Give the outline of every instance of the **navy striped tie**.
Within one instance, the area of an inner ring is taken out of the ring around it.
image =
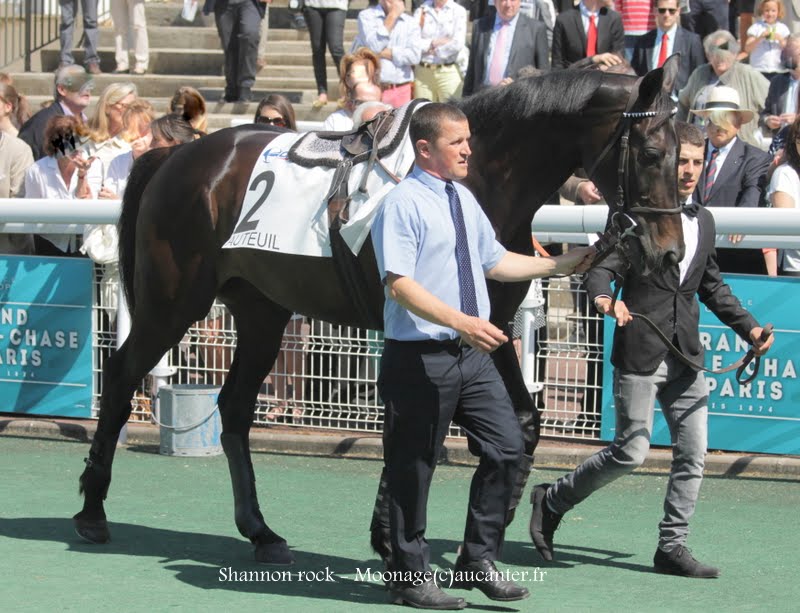
[[[707,201],[715,180],[716,170],[716,159],[720,149],[712,148],[711,154],[706,171],[706,181],[704,187],[703,198],[703,202]]]
[[[467,236],[461,204],[458,194],[452,182],[446,181],[446,191],[449,202],[451,215],[455,230],[456,243],[455,252],[457,263],[460,292],[461,311],[466,314],[477,317],[479,315],[474,280],[472,272],[471,261]]]

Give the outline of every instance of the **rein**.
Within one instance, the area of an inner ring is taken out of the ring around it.
[[[720,369],[711,369],[693,361],[680,351],[649,317],[640,313],[629,311],[631,316],[642,320],[657,336],[667,348],[680,362],[696,371],[701,371],[717,375],[736,370],[736,380],[739,385],[747,384],[757,377],[760,369],[761,356],[757,355],[752,347],[741,357],[730,365]],[[614,314],[617,300],[622,288],[622,275],[617,275],[620,281],[617,285],[612,298],[611,311]],[[764,342],[773,334],[773,324],[766,324],[759,339]],[[743,379],[746,369],[752,361],[754,365],[752,373]]]

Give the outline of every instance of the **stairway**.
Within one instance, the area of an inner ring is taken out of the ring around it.
[[[147,2],[146,9],[150,47],[150,66],[147,75],[115,75],[110,72],[115,68],[113,30],[110,19],[100,25],[99,52],[103,74],[96,77],[95,94],[99,94],[110,82],[129,81],[136,83],[140,96],[150,101],[159,113],[166,112],[172,95],[178,87],[188,85],[196,88],[206,97],[210,131],[230,126],[232,120],[252,117],[261,98],[270,93],[280,93],[292,100],[298,120],[321,121],[337,108],[335,100],[338,96],[338,75],[328,53],[328,88],[331,102],[321,109],[313,109],[311,104],[316,98],[316,87],[311,60],[311,51],[308,33],[291,28],[287,0],[274,0],[270,9],[270,27],[268,47],[268,65],[258,73],[254,91],[255,100],[250,103],[226,103],[218,102],[224,88],[223,55],[212,15],[205,16],[198,12],[193,22],[186,22],[180,15],[183,4],[175,2]],[[41,73],[12,72],[17,90],[27,96],[33,109],[38,110],[42,104],[52,100],[53,74],[59,64],[59,46],[57,42],[40,51]],[[358,11],[366,6],[366,0],[356,0],[351,3],[345,28],[345,53],[349,50],[357,29],[356,19]],[[83,49],[76,49],[74,55],[76,63],[83,63]]]

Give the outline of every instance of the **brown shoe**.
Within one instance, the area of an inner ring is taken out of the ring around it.
[[[94,75],[98,75],[102,74],[102,70],[100,68],[99,64],[96,62],[92,62],[88,64],[87,63],[86,70],[87,72]]]

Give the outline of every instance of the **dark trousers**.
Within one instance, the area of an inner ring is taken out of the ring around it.
[[[325,53],[326,42],[338,74],[341,60],[344,54],[343,43],[343,33],[346,15],[346,11],[335,9],[321,9],[306,6],[304,10],[305,18],[308,26],[312,51],[312,59],[318,93],[327,93],[327,75]]]
[[[255,82],[257,56],[260,33],[261,16],[254,2],[247,0],[243,2],[231,3],[218,3],[215,7],[215,20],[224,55],[224,68],[226,83],[226,96],[238,97],[243,89],[251,89]]]
[[[718,29],[727,30],[729,26],[729,8],[727,0],[691,0],[690,4],[689,29],[697,34],[702,38]]]
[[[435,466],[451,421],[462,427],[468,438],[470,451],[481,459],[471,484],[462,556],[467,560],[496,559],[502,542],[507,512],[517,469],[523,450],[523,437],[506,389],[490,357],[465,345],[461,347],[455,343],[423,342],[402,342],[386,340],[378,386],[385,405],[384,436],[384,456],[390,501],[390,524],[394,571],[429,571],[429,548],[425,537],[428,494]]]

